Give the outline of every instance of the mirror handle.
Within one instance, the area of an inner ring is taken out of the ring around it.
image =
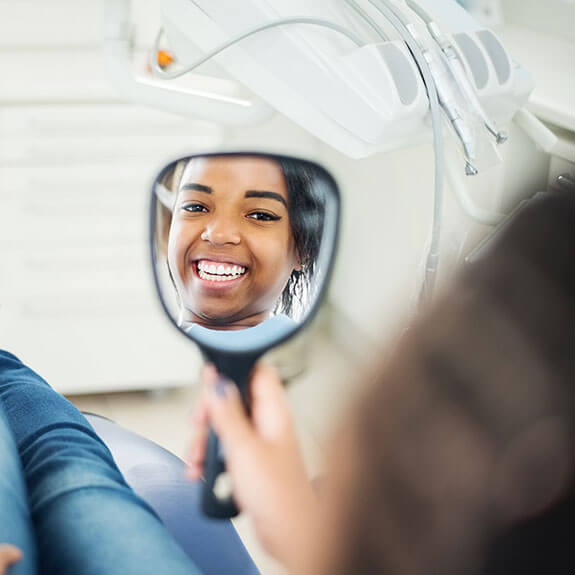
[[[208,436],[204,474],[205,478],[202,495],[202,510],[204,514],[212,518],[225,519],[237,516],[239,512],[232,495],[221,499],[215,492],[216,482],[221,475],[226,472],[226,468],[225,461],[221,452],[221,445],[219,439],[211,427]]]
[[[208,436],[204,466],[204,479],[202,498],[202,510],[208,517],[223,519],[231,518],[237,516],[239,512],[232,495],[223,498],[218,496],[216,485],[219,477],[223,475],[226,471],[225,455],[222,451],[220,440],[211,427]],[[249,382],[252,369],[258,358],[260,353],[244,355],[227,355],[216,352],[212,354],[205,351],[206,360],[213,362],[219,374],[234,382],[238,387],[246,410],[249,414]]]

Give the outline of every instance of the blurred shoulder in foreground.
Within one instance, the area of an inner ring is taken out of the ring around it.
[[[330,470],[339,477],[326,494],[333,536],[322,552],[326,573],[491,573],[575,573],[575,545],[573,538],[575,519],[575,189],[540,193],[515,213],[466,265],[450,288],[420,317],[390,358],[371,369],[368,385],[341,432]]]

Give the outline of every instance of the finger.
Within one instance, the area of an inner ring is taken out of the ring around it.
[[[205,449],[209,426],[208,417],[207,394],[204,392],[197,402],[192,418],[192,438],[190,444],[188,453],[190,461],[202,461],[205,456]]]
[[[206,443],[208,435],[208,427],[202,427],[201,429],[197,429],[193,432],[190,443],[189,448],[189,457],[190,461],[201,461],[205,458]]]
[[[218,378],[218,372],[213,364],[207,364],[203,366],[201,371],[200,378],[202,383],[206,389],[212,386],[217,382]]]
[[[189,446],[186,461],[188,465],[188,474],[191,479],[200,479],[203,475],[203,468],[206,455],[206,451],[207,433],[200,438],[199,436],[195,436]]]
[[[187,465],[186,471],[186,475],[189,479],[193,480],[197,480],[202,478],[203,474],[203,460],[197,459],[193,457],[192,449],[190,446],[187,451],[186,461]]]
[[[251,380],[252,416],[255,429],[265,438],[272,440],[284,433],[287,427],[291,428],[291,413],[285,390],[277,372],[273,367],[264,364],[256,366]]]
[[[191,414],[191,422],[194,427],[199,427],[207,425],[207,418],[206,393],[205,391],[200,394],[193,407]]]
[[[186,456],[186,462],[188,465],[190,478],[195,479],[202,477],[202,471],[205,458],[208,433],[208,427],[207,420],[208,414],[206,405],[205,410],[206,423],[199,426],[195,426],[193,427],[190,441],[187,447]]]
[[[22,556],[22,552],[16,547],[12,545],[6,544],[0,544],[0,573],[2,573],[11,565],[21,560]]]
[[[203,476],[209,430],[208,399],[210,391],[218,381],[218,372],[212,364],[206,364],[201,371],[200,377],[205,390],[197,401],[192,418],[192,424],[193,428],[192,437],[188,450],[186,460],[188,464],[187,475],[190,479],[195,480],[199,479]]]
[[[201,469],[205,458],[206,446],[209,429],[207,397],[209,388],[213,386],[215,381],[217,381],[217,371],[210,363],[202,368],[201,375],[201,379],[205,389],[201,394],[197,400],[193,410],[191,419],[192,427],[192,438],[187,451],[187,461],[193,476],[197,475],[201,477]],[[198,469],[198,473],[194,472]]]
[[[212,388],[208,396],[208,402],[209,420],[216,433],[226,448],[233,451],[236,446],[246,445],[253,438],[253,431],[236,385],[224,378],[219,378],[217,382]]]

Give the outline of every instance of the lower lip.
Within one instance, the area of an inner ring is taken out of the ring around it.
[[[248,273],[247,271],[243,274],[233,279],[221,280],[214,280],[202,278],[199,274],[197,266],[197,261],[192,264],[194,275],[201,284],[202,286],[211,290],[225,290],[238,285]]]

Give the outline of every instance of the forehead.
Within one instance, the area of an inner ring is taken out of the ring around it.
[[[190,182],[201,183],[214,188],[214,192],[220,187],[224,188],[229,187],[237,188],[241,190],[272,190],[286,195],[286,187],[283,173],[278,162],[270,158],[248,157],[231,157],[222,157],[195,158],[189,161],[185,168],[181,179],[180,186]]]

